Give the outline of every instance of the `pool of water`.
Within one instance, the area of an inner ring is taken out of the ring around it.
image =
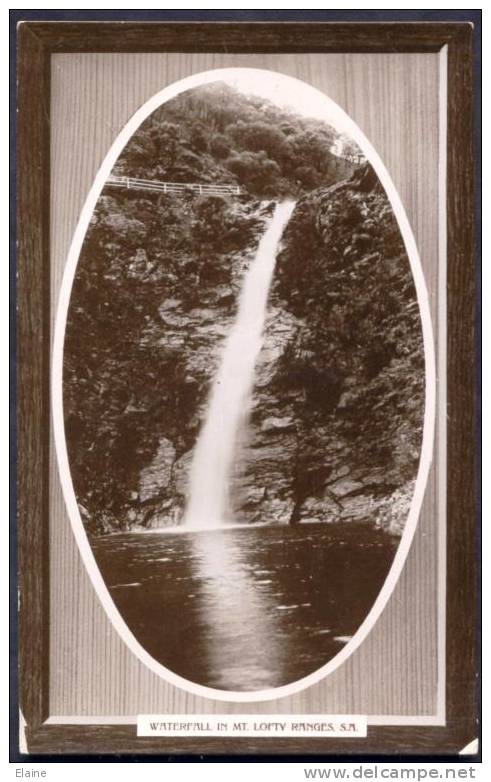
[[[285,685],[315,671],[335,656],[355,633],[376,599],[390,568],[397,544],[396,540],[363,524],[314,524],[293,526],[233,527],[206,531],[134,533],[111,535],[93,540],[92,545],[97,561],[115,604],[137,640],[156,660],[175,673],[193,682],[222,690],[254,691]]]

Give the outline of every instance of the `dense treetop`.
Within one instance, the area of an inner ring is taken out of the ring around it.
[[[329,125],[317,119],[300,116],[285,108],[281,108],[262,98],[244,95],[221,81],[189,90],[162,105],[140,126],[118,160],[114,173],[120,175],[180,182],[215,182],[237,184],[253,195],[265,197],[278,197],[282,195],[296,195],[314,188],[338,181],[340,172],[357,151],[352,142]]]

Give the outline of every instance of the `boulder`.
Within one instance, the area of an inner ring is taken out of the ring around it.
[[[280,432],[291,431],[295,429],[295,420],[290,416],[278,417],[272,416],[263,420],[261,424],[261,432]]]
[[[292,497],[283,497],[268,493],[261,503],[253,521],[257,523],[277,524],[281,524],[285,525],[289,524],[294,507],[294,501]]]
[[[338,521],[342,515],[342,508],[330,498],[325,496],[323,497],[308,497],[302,504],[299,513],[299,520],[305,522],[317,522],[326,523]]]
[[[135,254],[127,266],[127,275],[128,277],[137,279],[145,276],[151,270],[152,266],[148,258],[146,251],[142,248],[138,248]]]
[[[361,481],[353,479],[349,474],[344,477],[341,477],[335,481],[329,483],[329,488],[332,493],[341,498],[363,488],[363,484]]]

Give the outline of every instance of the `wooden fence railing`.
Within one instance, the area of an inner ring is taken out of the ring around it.
[[[240,195],[240,186],[214,184],[190,183],[180,183],[140,179],[129,177],[124,177],[110,176],[106,184],[112,186],[129,189],[133,189],[148,190],[172,194],[184,193],[189,191],[201,194],[225,195]]]

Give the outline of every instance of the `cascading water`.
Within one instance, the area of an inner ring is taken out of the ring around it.
[[[219,369],[212,385],[205,422],[198,439],[191,466],[189,499],[184,518],[184,526],[193,529],[204,529],[220,527],[229,520],[230,510],[229,494],[230,474],[238,438],[246,416],[254,382],[254,369],[261,348],[268,296],[274,269],[278,245],[285,227],[293,211],[296,202],[287,201],[277,205],[269,226],[260,241],[256,255],[245,276],[240,296],[236,319],[231,331],[225,341]]]

